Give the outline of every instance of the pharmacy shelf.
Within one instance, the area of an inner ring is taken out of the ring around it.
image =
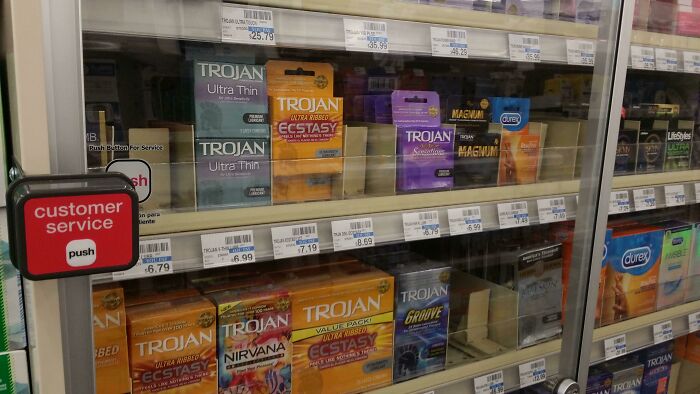
[[[604,343],[605,339],[614,337],[622,334],[626,334],[626,341],[627,353],[631,353],[648,347],[654,345],[654,341],[653,328],[655,324],[671,321],[674,338],[680,337],[689,333],[689,321],[688,316],[693,313],[700,312],[700,301],[694,301],[689,303],[684,304],[662,310],[646,315],[596,329],[593,336],[593,341],[590,351],[591,356],[590,359],[591,365],[599,363],[605,360]]]

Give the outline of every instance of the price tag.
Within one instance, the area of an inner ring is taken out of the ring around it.
[[[655,69],[655,56],[653,48],[636,46],[631,46],[630,50],[631,60],[631,64],[632,68],[638,69],[653,70]]]
[[[451,235],[457,235],[482,232],[483,230],[480,207],[478,206],[472,206],[470,207],[448,209],[448,219]]]
[[[666,207],[680,206],[685,205],[686,201],[685,189],[684,185],[669,185],[664,187],[665,199]]]
[[[431,35],[432,55],[438,57],[468,58],[468,51],[467,34],[466,30],[462,29],[435,27],[431,27]]]
[[[683,70],[688,73],[700,73],[700,52],[683,51]]]
[[[304,223],[306,224],[293,225],[281,227],[275,227],[271,228],[273,247],[273,255],[275,259],[278,259],[316,254],[320,253],[319,237],[318,236],[316,223]]]
[[[351,51],[373,52],[380,53],[388,53],[389,45],[386,22],[380,21],[352,19],[344,18],[345,46],[346,50]]]
[[[695,198],[695,203],[700,203],[700,183],[696,183],[694,184]]]
[[[605,339],[604,343],[605,353],[605,359],[608,360],[621,356],[626,354],[626,334],[622,334],[611,338]]]
[[[522,388],[545,381],[546,379],[546,367],[545,360],[546,359],[543,358],[527,363],[519,365],[519,375],[520,387]]]
[[[252,229],[251,230],[239,231],[211,234],[205,234],[201,235],[201,240],[203,260],[203,267],[208,268],[233,265],[255,262],[255,249]]]
[[[656,209],[656,203],[655,192],[654,188],[646,188],[642,189],[637,189],[633,190],[633,194],[635,206],[635,211],[642,211],[647,210]]]
[[[566,41],[567,49],[567,63],[570,65],[580,65],[593,66],[595,62],[595,57],[596,45],[593,41],[576,39],[570,39]]]
[[[615,192],[611,192],[609,203],[609,214],[615,214],[626,213],[630,212],[630,206],[629,195],[628,191],[619,191]]]
[[[335,221],[331,222],[334,251],[348,250],[375,246],[375,235],[373,229],[373,223],[371,218],[354,219]]]
[[[689,333],[694,332],[700,330],[700,312],[696,312],[688,315],[689,325]]]
[[[499,394],[505,392],[503,380],[503,371],[496,371],[496,372],[475,378],[474,383],[475,394]]]
[[[655,64],[656,70],[661,71],[665,71],[674,72],[678,71],[678,55],[676,50],[660,48],[655,48]]]
[[[425,239],[436,238],[440,237],[440,229],[438,211],[428,211],[426,212],[404,213],[403,218],[404,237],[406,241],[411,241]]]
[[[543,199],[537,200],[539,221],[540,224],[564,221],[567,219],[565,201],[564,197],[559,197],[557,198]]]
[[[497,205],[498,211],[500,229],[504,229],[529,225],[529,218],[527,202],[523,201],[524,202],[501,203]]]
[[[539,63],[541,60],[541,55],[540,40],[539,36],[531,35],[509,34],[509,55],[511,61],[528,62],[532,62]]]
[[[125,271],[113,272],[112,276],[114,280],[119,280],[146,277],[163,275],[173,273],[171,245],[171,241],[169,238],[149,240],[139,242],[139,259],[136,265]]]
[[[241,43],[263,45],[276,45],[273,15],[271,11],[256,9],[243,8],[226,4],[222,6],[221,26],[222,42]]]
[[[672,321],[668,321],[656,324],[653,326],[654,344],[657,344],[668,341],[673,340],[673,336]]]

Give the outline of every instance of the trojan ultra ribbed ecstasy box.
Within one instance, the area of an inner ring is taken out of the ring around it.
[[[107,394],[121,394],[131,392],[127,338],[125,305],[123,289],[115,284],[95,286],[92,293],[93,315],[93,326],[96,388],[97,392]]]
[[[289,393],[291,389],[292,350],[291,335],[291,305],[287,291],[276,288],[263,288],[257,289],[251,288],[240,290],[218,292],[208,295],[216,303],[218,319],[218,331],[219,393],[261,393],[282,394]]]
[[[184,394],[217,394],[216,320],[216,309],[210,301],[202,296],[192,297],[135,306],[127,308],[129,354],[133,393],[154,393],[168,391]]]

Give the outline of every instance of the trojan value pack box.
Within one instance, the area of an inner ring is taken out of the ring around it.
[[[195,130],[197,138],[269,138],[267,86],[265,75],[265,67],[260,65],[238,64],[196,60],[194,64],[194,89],[196,124]]]
[[[669,220],[669,221],[653,223],[654,225],[664,230],[664,232],[661,261],[659,269],[657,300],[657,309],[664,309],[668,307],[682,303],[684,300],[687,275],[692,249],[692,225],[680,221]]]
[[[666,145],[664,167],[664,171],[688,170],[690,167],[690,160],[691,156],[694,122],[690,120],[675,119],[670,122],[666,137]]]
[[[655,311],[658,288],[658,280],[661,261],[664,232],[657,227],[631,222],[612,228],[613,232],[608,249],[608,259],[601,317],[601,324],[604,325],[653,312]]]
[[[197,139],[196,144],[197,204],[200,209],[212,209],[228,207],[238,207],[262,205],[269,205],[271,200],[270,143],[268,139]]]
[[[219,392],[288,393],[291,389],[292,348],[291,337],[291,306],[288,291],[277,288],[245,288],[238,290],[230,290],[212,293],[209,296],[217,307],[218,323],[218,342],[217,346],[219,369]]]
[[[127,339],[126,318],[124,294],[122,288],[114,284],[94,286],[92,294],[93,331],[95,362],[95,380],[97,392],[107,394],[121,394],[131,392],[131,383],[129,371],[129,363]]]

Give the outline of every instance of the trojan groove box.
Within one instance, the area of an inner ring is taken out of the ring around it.
[[[292,348],[291,337],[290,299],[286,289],[264,288],[250,288],[211,293],[209,296],[217,307],[218,321],[218,335],[219,391],[223,393],[236,393],[245,392],[282,394],[289,393],[291,389]]]
[[[126,325],[127,324],[123,289],[115,284],[94,286],[92,294],[93,327],[95,362],[95,379],[97,392],[107,394],[122,394],[131,392]]]
[[[237,64],[207,61],[194,61],[194,90],[196,123],[195,132],[196,138],[269,138],[267,90],[266,86],[265,67],[258,65]]]
[[[605,285],[601,318],[602,325],[646,314],[655,311],[657,295],[659,271],[661,260],[664,232],[657,227],[634,222],[630,222],[612,228],[613,232],[608,249],[608,255]]]
[[[216,310],[213,304],[202,296],[198,296],[135,306],[127,308],[129,355],[133,394],[153,393],[176,389],[178,393],[187,394],[217,394],[216,322]]]

